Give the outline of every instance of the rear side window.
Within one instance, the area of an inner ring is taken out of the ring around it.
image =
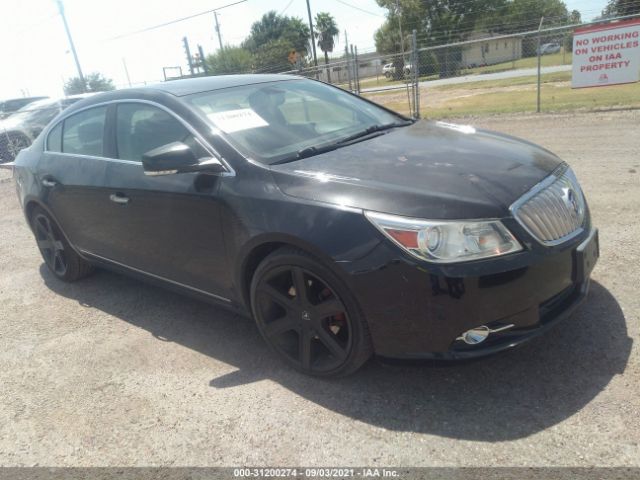
[[[204,150],[185,126],[173,116],[164,110],[150,105],[139,103],[125,103],[117,105],[117,113],[116,130],[118,157],[120,159],[135,161],[141,161],[144,154],[153,149],[174,142],[183,142],[192,148],[198,157],[208,156]]]
[[[62,152],[62,130],[63,122],[60,122],[51,130],[47,138],[47,150],[53,152]]]
[[[64,121],[64,125],[62,139],[62,151],[66,153],[93,156],[103,156],[103,145],[104,129],[106,114],[106,107],[102,106],[87,110],[71,116]]]

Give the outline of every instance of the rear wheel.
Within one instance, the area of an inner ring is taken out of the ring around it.
[[[272,253],[260,264],[253,277],[251,288],[251,297],[253,313],[259,329],[266,341],[284,360],[295,368],[305,373],[318,376],[341,376],[354,372],[371,356],[372,348],[367,326],[352,295],[335,274],[312,257],[301,251],[285,248]]]
[[[58,226],[44,210],[40,208],[36,208],[32,214],[31,219],[32,227],[39,250],[49,270],[59,279],[68,282],[72,282],[88,275],[93,270],[92,266],[78,255],[71,247],[62,234]]]

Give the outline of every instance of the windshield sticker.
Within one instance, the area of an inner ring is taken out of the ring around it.
[[[219,129],[226,133],[231,133],[244,130],[268,126],[268,123],[259,115],[253,110],[249,108],[232,110],[220,112],[210,113],[207,116]]]

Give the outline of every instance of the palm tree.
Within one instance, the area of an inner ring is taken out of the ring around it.
[[[318,41],[317,46],[324,52],[325,58],[325,65],[328,65],[329,61],[328,57],[328,53],[333,51],[335,45],[335,41],[339,33],[338,27],[334,18],[330,13],[324,12],[320,12],[316,15],[315,22],[315,35]],[[327,67],[327,78],[330,83],[331,81],[329,69]]]

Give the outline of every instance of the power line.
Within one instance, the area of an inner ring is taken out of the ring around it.
[[[293,2],[293,0],[290,0],[286,6],[280,11],[279,15],[283,15],[286,12]]]
[[[106,41],[114,40],[124,38],[167,26],[187,20],[200,16],[212,13],[228,7],[243,3],[249,0],[238,0],[238,1],[205,11],[184,17],[173,20],[167,22],[142,29],[106,39]]]
[[[351,4],[343,0],[334,0],[344,5],[360,11],[371,15],[383,18],[387,18],[384,15],[378,14],[362,8]]]

